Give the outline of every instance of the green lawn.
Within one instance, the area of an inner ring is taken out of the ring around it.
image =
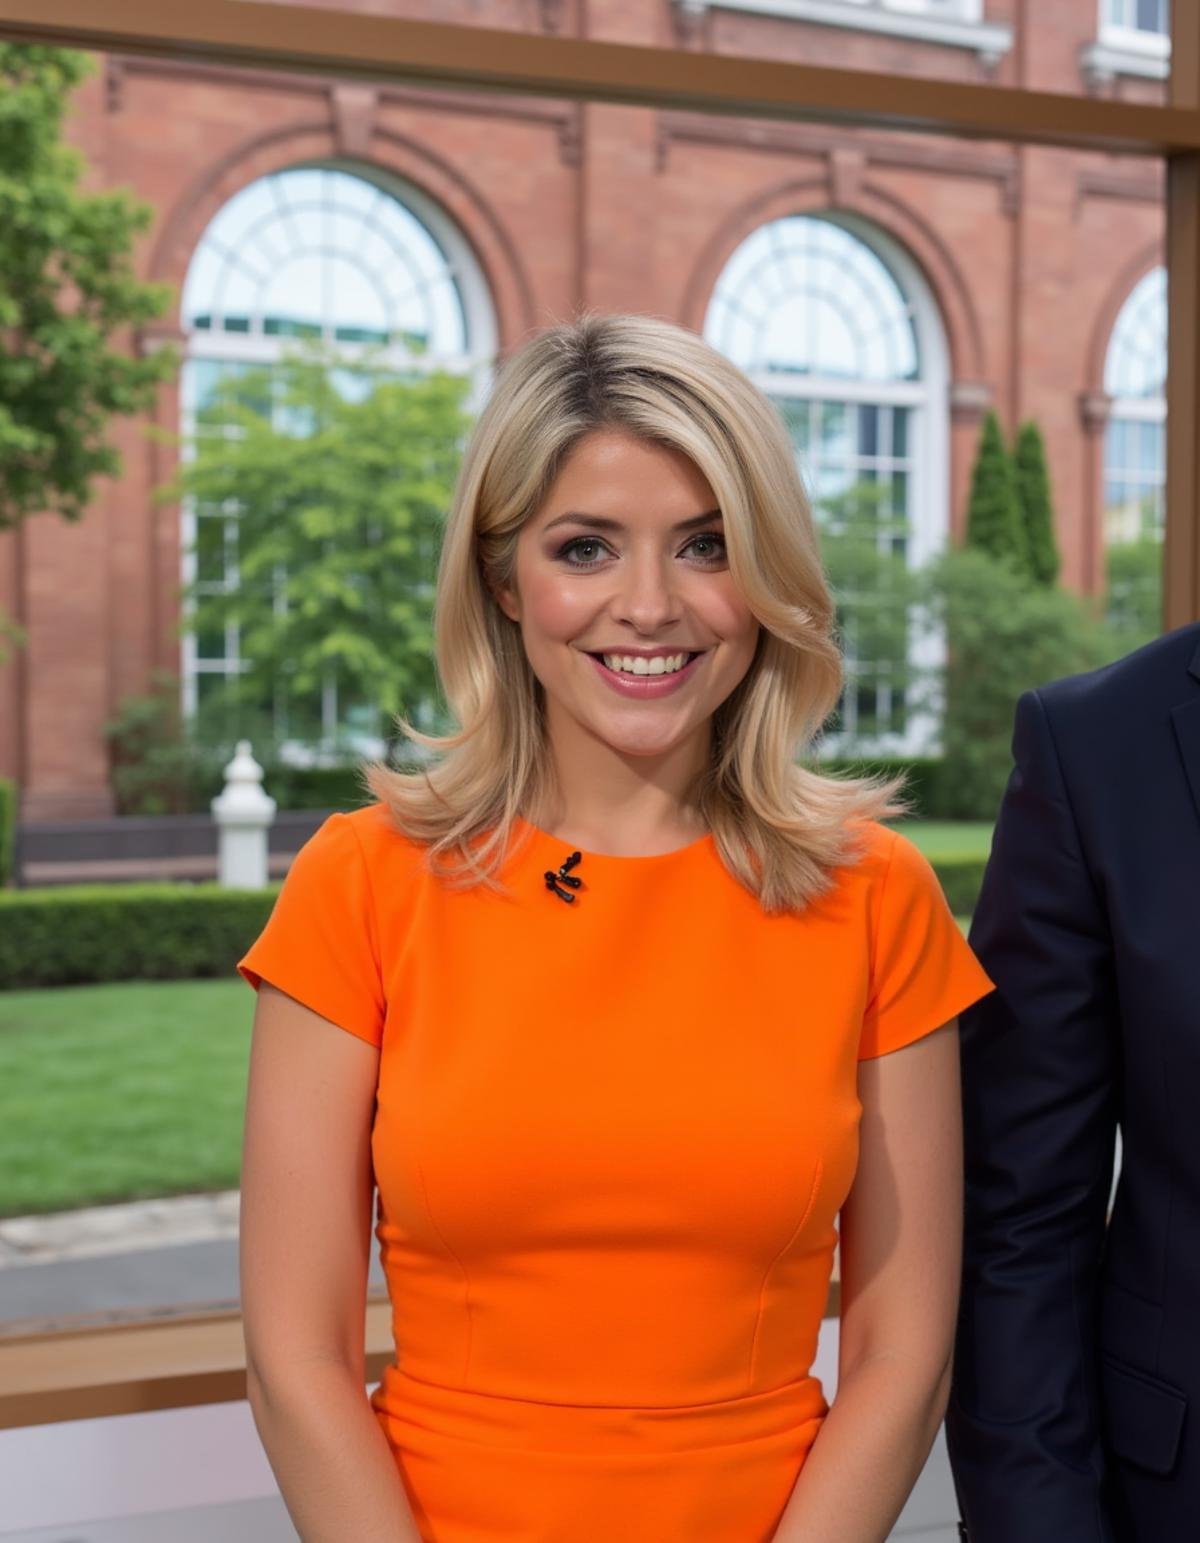
[[[63,1209],[91,1203],[237,1186],[246,1073],[254,995],[237,980],[161,983],[131,983],[0,993],[0,1216]]]
[[[896,827],[912,840],[930,861],[977,854],[986,859],[990,848],[993,826],[987,822],[949,822],[925,820],[898,821]]]

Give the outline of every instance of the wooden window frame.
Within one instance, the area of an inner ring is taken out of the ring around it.
[[[1200,6],[1174,6],[1171,73],[1166,105],[1155,106],[989,85],[983,86],[741,57],[372,16],[254,0],[0,0],[0,38],[179,61],[641,106],[781,121],[809,121],[1163,158],[1167,164],[1167,266],[1170,293],[1164,611],[1166,630],[1200,618]],[[193,1308],[131,1320],[31,1326],[32,1332],[0,1336],[0,1427],[195,1405],[245,1396],[241,1311],[231,1307]],[[368,1379],[377,1380],[392,1353],[387,1300],[371,1299],[365,1317]],[[826,1312],[837,1312],[836,1282]]]

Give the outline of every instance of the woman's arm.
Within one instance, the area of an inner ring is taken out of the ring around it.
[[[906,1047],[860,1063],[861,1143],[857,1175],[842,1213],[841,1272],[842,1303],[838,1390],[832,1408],[804,1465],[776,1533],[773,1543],[883,1543],[922,1469],[943,1416],[947,1399],[960,1272],[962,1187],[961,1118],[957,1025],[952,1023]]]
[[[240,1257],[249,1400],[258,1430],[293,1523],[305,1543],[419,1543],[420,1538],[395,1461],[365,1395],[365,1301],[372,1229],[373,1181],[370,1147],[379,1053],[373,1046],[332,1024],[263,981],[256,1009],[248,1086],[241,1192]]]

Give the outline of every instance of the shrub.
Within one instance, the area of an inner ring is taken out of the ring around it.
[[[17,803],[17,789],[15,783],[0,777],[0,890],[10,882],[14,857],[15,831]]]
[[[846,756],[812,761],[813,769],[835,775],[866,775],[889,779],[899,775],[905,778],[903,795],[909,806],[909,814],[911,818],[937,819],[946,817],[942,790],[944,782],[943,762],[938,758],[879,758]]]
[[[977,902],[987,859],[985,855],[971,856],[940,857],[931,861],[950,907],[956,916],[971,916]]]
[[[1105,600],[1106,619],[1117,654],[1129,652],[1154,638],[1161,631],[1162,619],[1164,549],[1161,539],[1155,535],[1147,535],[1133,541],[1109,544],[1106,555],[1107,581]]]
[[[263,789],[275,800],[279,810],[315,810],[346,811],[362,807],[371,799],[364,790],[357,764],[326,767],[299,767],[275,760],[260,758],[264,771]],[[209,813],[212,798],[219,793],[223,784],[221,769],[215,763],[204,777],[197,776],[193,785],[192,812]]]
[[[126,697],[120,702],[116,716],[104,726],[109,749],[110,777],[117,813],[123,816],[183,814],[189,808],[193,771],[193,755],[184,737],[180,711],[177,679],[161,672],[154,676],[150,693]]]
[[[944,760],[939,775],[939,813],[943,818],[993,820],[1011,769],[1011,738],[1017,697],[1056,678],[1094,668],[1107,658],[1105,635],[1075,594],[1038,586],[1011,565],[976,551],[960,550],[945,554],[929,571],[930,601],[947,638],[948,658],[942,679]]]
[[[265,924],[277,890],[236,891],[213,885],[122,885],[12,891],[0,895],[0,990],[134,979],[177,979],[232,975],[238,960]]]

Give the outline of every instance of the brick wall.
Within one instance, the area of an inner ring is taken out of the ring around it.
[[[439,202],[469,239],[491,287],[502,346],[582,305],[650,311],[699,328],[720,265],[755,226],[776,215],[837,209],[875,223],[914,258],[941,314],[951,361],[951,528],[960,528],[983,391],[1008,423],[1034,414],[1046,430],[1067,583],[1091,591],[1100,583],[1100,437],[1081,412],[1081,400],[1101,389],[1104,346],[1121,299],[1157,258],[1163,233],[1159,168],[1059,151],[650,111],[409,89],[339,89],[334,82],[111,58],[80,93],[71,133],[86,148],[96,185],[128,185],[157,210],[138,259],[145,274],[180,286],[199,236],[224,201],[261,174],[306,161],[339,157],[397,175]],[[178,669],[178,510],[153,503],[152,490],[170,477],[174,453],[131,423],[117,430],[125,467],[78,527],[34,519],[20,540],[0,536],[0,606],[22,619],[29,636],[23,659],[0,667],[0,774],[20,777],[27,819],[85,817],[110,811],[101,728],[123,696],[144,688],[153,669]],[[346,8],[483,25],[582,32],[605,40],[688,46],[988,82],[1082,91],[1078,53],[1095,35],[1096,0],[1060,0],[1052,7],[988,0],[988,21],[1037,16],[992,77],[969,51],[713,8],[688,30],[665,0],[341,0]],[[1153,100],[1161,86],[1119,79],[1104,90]],[[155,422],[177,426],[176,392],[164,391]],[[179,335],[173,316],[147,342]]]

